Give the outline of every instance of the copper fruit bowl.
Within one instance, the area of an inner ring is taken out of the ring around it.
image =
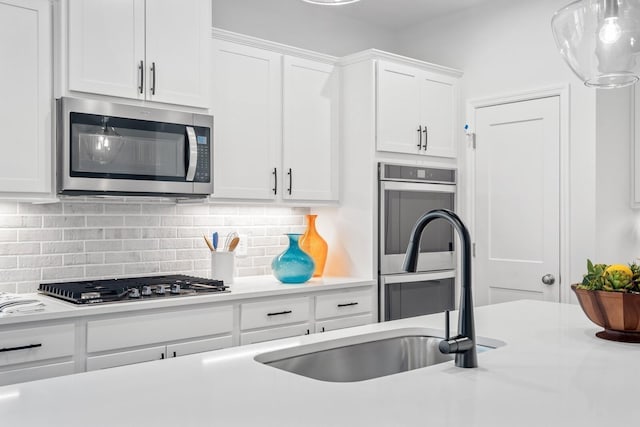
[[[576,284],[571,286],[575,293],[582,308],[589,319],[594,323],[604,328],[604,331],[597,332],[596,336],[603,339],[625,342],[640,343],[640,294],[619,292],[597,291],[578,289]]]

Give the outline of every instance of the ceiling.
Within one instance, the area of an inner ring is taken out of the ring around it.
[[[398,30],[427,21],[468,8],[491,2],[496,0],[362,0],[358,2],[341,6],[326,6],[308,5],[312,7],[323,7],[333,13],[344,15],[375,25],[381,26],[393,30]]]

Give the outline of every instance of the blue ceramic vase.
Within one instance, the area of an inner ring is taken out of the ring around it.
[[[283,252],[274,258],[271,265],[275,277],[284,284],[297,284],[307,282],[312,276],[315,269],[315,264],[312,258],[299,247],[299,239],[302,234],[287,234],[289,241],[289,247]]]

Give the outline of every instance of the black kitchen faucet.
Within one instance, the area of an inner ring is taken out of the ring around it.
[[[439,343],[439,350],[444,354],[455,354],[455,365],[464,368],[474,368],[478,366],[477,359],[475,331],[471,285],[471,242],[470,235],[466,227],[460,219],[454,212],[444,209],[437,209],[425,213],[417,221],[412,230],[403,265],[404,272],[416,272],[422,234],[426,226],[432,221],[438,218],[446,219],[459,234],[462,244],[462,290],[459,310],[458,335],[450,339],[449,333],[448,310],[446,314],[447,318],[446,325],[446,338]]]

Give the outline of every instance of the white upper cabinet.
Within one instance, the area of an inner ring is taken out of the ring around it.
[[[456,112],[456,78],[422,69],[416,66],[395,63],[379,59],[377,66],[377,147],[379,151],[447,157],[456,157],[454,126]]]
[[[52,191],[52,170],[51,166],[52,110],[52,15],[50,2],[46,0],[0,0],[0,56],[4,64],[0,68],[0,127],[4,141],[0,145],[0,192],[11,195],[40,193],[44,196]]]
[[[338,201],[338,118],[339,80],[337,70],[333,65],[287,56],[284,60],[283,83],[284,81],[283,160],[285,183],[284,199]]]
[[[229,199],[330,202],[338,200],[338,111],[339,77],[332,58],[321,55],[315,61],[314,54],[306,51],[298,56],[290,55],[287,47],[226,32],[222,30],[215,30],[226,40],[218,39],[213,40],[212,95],[213,114],[215,118],[214,135],[214,197]]]
[[[281,55],[270,51],[214,39],[213,44],[213,54],[212,79],[213,85],[212,110],[215,118],[214,135],[214,193],[215,197],[268,200],[275,199],[278,192],[277,183],[281,144]]]
[[[68,90],[134,99],[149,100],[166,103],[206,108],[209,100],[208,85],[209,51],[211,12],[210,0],[68,0]]]

